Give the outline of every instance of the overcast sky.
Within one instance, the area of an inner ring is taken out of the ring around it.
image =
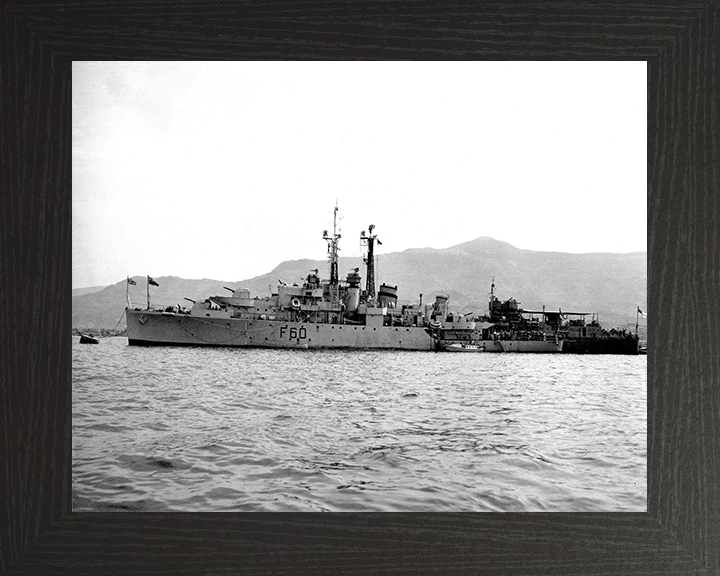
[[[241,280],[269,272],[283,260],[326,258],[323,229],[332,229],[333,209],[337,200],[341,217],[341,256],[360,255],[359,232],[374,223],[382,243],[379,254],[420,247],[445,248],[486,235],[524,249],[569,252],[637,252],[647,248],[646,141],[646,66],[644,62],[310,63],[152,63],[74,62],[73,75],[73,288],[110,284],[134,275]]]

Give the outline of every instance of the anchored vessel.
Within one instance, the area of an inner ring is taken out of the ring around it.
[[[564,343],[557,332],[546,332],[521,326],[517,303],[512,299],[501,304],[494,294],[494,283],[491,289],[488,315],[473,317],[472,313],[464,315],[459,315],[450,313],[446,315],[447,297],[442,295],[437,296],[431,326],[432,334],[441,350],[453,352],[513,352],[536,353],[558,353],[562,351]],[[444,322],[438,322],[437,318],[443,318]]]
[[[80,334],[80,338],[79,342],[82,344],[98,344],[99,342],[98,338],[97,338],[91,333],[89,334]]]
[[[471,351],[473,345],[478,345],[482,351],[493,351],[499,348],[505,351],[540,352],[557,352],[583,354],[641,354],[638,335],[627,330],[605,329],[599,324],[597,313],[536,310],[524,310],[514,298],[502,301],[494,295],[494,281],[491,287],[488,314],[471,319],[449,315],[442,327],[433,331],[441,349],[456,351]],[[590,315],[591,321],[585,321]]]
[[[491,319],[496,322],[504,320],[511,330],[527,334],[543,334],[546,338],[550,337],[562,340],[564,353],[588,354],[639,354],[639,338],[637,333],[615,329],[606,330],[600,324],[597,313],[579,312],[536,310],[525,310],[519,307],[519,303],[512,299],[501,303],[493,294],[494,283],[491,287]],[[590,321],[585,320],[590,316]]]
[[[622,329],[614,329],[606,330],[600,325],[597,313],[579,312],[568,312],[562,311],[552,312],[524,311],[532,317],[539,315],[538,323],[544,331],[557,334],[564,342],[563,352],[579,354],[617,354],[636,355],[640,353],[639,336],[635,333]],[[591,317],[590,322],[586,321],[587,316]]]
[[[337,230],[337,210],[336,206],[332,234],[324,231],[323,237],[327,242],[330,267],[330,279],[321,281],[316,270],[311,271],[301,286],[278,285],[276,293],[264,298],[251,297],[249,291],[241,288],[233,291],[232,296],[214,296],[202,302],[195,302],[189,312],[176,308],[171,310],[127,309],[127,332],[129,345],[187,345],[241,347],[433,350],[436,343],[428,330],[426,314],[418,306],[397,306],[397,286],[382,284],[375,294],[374,263],[373,251],[377,235],[373,233],[374,225],[361,234],[361,242],[367,246],[367,282],[365,290],[361,290],[361,277],[357,268],[349,273],[345,281],[340,281],[338,270],[338,244],[341,237]]]

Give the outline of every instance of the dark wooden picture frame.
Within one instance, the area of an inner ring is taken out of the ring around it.
[[[0,572],[15,574],[130,574],[403,573],[534,574],[720,574],[720,361],[717,310],[720,301],[719,174],[720,17],[717,0],[691,1],[493,3],[465,2],[434,6],[426,2],[344,3],[259,3],[247,0],[50,3],[31,3],[9,0],[0,5],[0,257]],[[649,254],[648,513],[538,514],[229,514],[71,513],[71,505],[71,149],[71,77],[73,60],[198,59],[309,59],[643,60],[648,62],[648,248]]]

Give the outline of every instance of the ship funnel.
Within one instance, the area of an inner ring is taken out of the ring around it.
[[[361,282],[361,277],[359,273],[359,268],[355,268],[354,270],[348,273],[347,278],[347,283],[352,286],[359,286]]]
[[[448,301],[448,296],[444,295],[436,295],[436,300],[432,308],[432,312],[431,319],[437,319],[442,320],[446,317]]]
[[[319,286],[320,282],[319,275],[319,269],[315,269],[311,270],[306,279],[306,283],[308,288],[313,289]]]
[[[380,287],[378,291],[378,300],[381,307],[395,308],[397,303],[397,286],[390,286],[383,283]]]
[[[360,296],[360,288],[361,278],[358,272],[358,267],[355,270],[348,273],[347,278],[348,287],[344,301],[345,303],[346,312],[353,312],[358,309]]]
[[[359,301],[360,291],[358,286],[349,288],[346,294],[345,301],[345,308],[346,312],[356,312],[359,306]]]

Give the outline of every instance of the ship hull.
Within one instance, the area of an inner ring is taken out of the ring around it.
[[[574,338],[566,339],[563,348],[563,353],[584,354],[607,354],[636,355],[640,353],[639,340],[637,336],[631,335],[626,337],[594,338]]]
[[[563,351],[564,341],[559,341],[556,343],[552,341],[524,340],[491,340],[486,342],[486,352],[505,352],[528,353],[559,353]]]
[[[272,320],[221,318],[203,318],[182,314],[154,311],[127,310],[127,332],[129,345],[140,346],[198,346],[221,347],[253,347],[311,349],[328,349],[332,348],[367,349],[434,350],[434,341],[423,327],[378,326],[374,328],[360,325],[299,322]]]

